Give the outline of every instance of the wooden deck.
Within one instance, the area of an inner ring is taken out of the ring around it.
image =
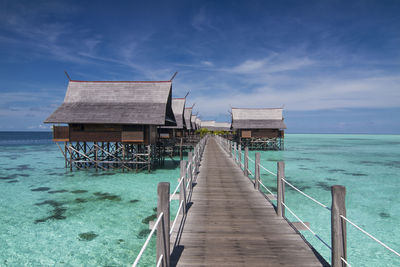
[[[171,256],[171,266],[325,266],[326,264],[320,262],[312,250],[285,220],[277,216],[273,207],[259,192],[255,190],[253,184],[245,177],[240,169],[216,142],[215,138],[210,138],[205,149],[199,176],[191,200],[192,204],[188,212],[179,244],[174,250]]]

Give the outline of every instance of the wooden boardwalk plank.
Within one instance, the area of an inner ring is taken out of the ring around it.
[[[221,148],[214,138],[210,138],[206,146],[199,175],[192,196],[192,204],[189,210],[179,242],[175,248],[171,258],[171,266],[326,266],[317,257],[312,250],[284,219],[278,217],[272,205],[258,192],[254,188],[252,183],[245,177],[243,173]]]

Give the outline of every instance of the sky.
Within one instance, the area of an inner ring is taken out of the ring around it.
[[[75,80],[169,80],[177,70],[178,74],[173,81],[173,97],[184,97],[188,91],[187,106],[195,105],[193,110],[204,120],[230,121],[230,107],[283,107],[288,133],[385,133],[400,134],[400,0],[331,1],[327,0],[271,1],[100,1],[30,1],[0,0],[0,131],[26,131],[51,130],[43,122],[63,101],[68,83],[64,70]]]

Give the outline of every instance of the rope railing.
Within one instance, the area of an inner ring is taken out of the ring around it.
[[[144,252],[147,247],[152,236],[157,228],[157,227],[164,215],[164,214],[165,213],[161,212],[156,221],[153,227],[153,228],[149,234],[137,257],[136,258],[135,262],[133,263],[132,267],[136,267],[140,260]]]
[[[159,259],[156,266],[157,267],[161,266],[162,261],[164,257],[164,255],[162,254]]]
[[[276,197],[275,193],[274,195],[273,192],[266,187],[260,180],[259,183],[263,188],[264,188],[272,195],[275,197]]]
[[[349,219],[342,215],[340,215],[340,217],[349,223],[357,229],[366,235],[379,244],[396,255],[400,257],[400,253],[399,253],[385,244],[384,243],[361,228],[353,222],[349,220]]]
[[[275,176],[277,176],[277,174],[269,170],[260,164],[259,163],[259,167],[263,169],[267,172]]]
[[[282,204],[296,219],[305,227],[319,240],[328,248],[331,250],[332,250],[331,246],[330,246],[320,237],[308,226],[289,208],[283,201]]]
[[[351,265],[342,257],[341,256],[341,261],[345,263],[347,265],[345,266],[350,266],[351,267]]]
[[[171,203],[171,199],[172,200],[174,196],[177,192],[180,186],[183,181],[184,177],[182,176],[180,179],[180,180],[174,191],[170,196],[169,200]]]
[[[282,177],[282,181],[283,181],[292,188],[298,192],[311,200],[322,207],[330,211],[332,209],[327,206],[323,204],[307,194],[302,191],[293,185],[283,178]]]
[[[171,235],[174,229],[174,227],[179,216],[179,214],[183,206],[184,202],[182,201],[181,200],[180,205],[176,214],[172,225],[170,230],[169,235]]]

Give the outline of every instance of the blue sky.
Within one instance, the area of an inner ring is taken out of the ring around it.
[[[284,107],[288,132],[315,133],[400,133],[400,1],[171,1],[0,1],[0,130],[41,130],[49,128],[41,122],[63,101],[67,85],[64,69],[76,80],[168,80],[175,71],[179,72],[173,83],[173,97],[183,97],[189,90],[188,105],[195,104],[195,110],[204,119],[230,120],[229,107]]]

